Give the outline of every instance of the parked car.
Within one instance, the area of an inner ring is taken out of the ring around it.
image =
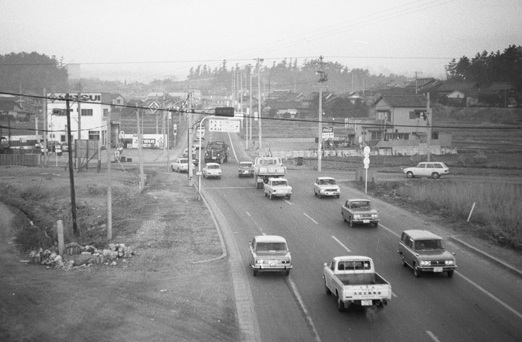
[[[257,276],[259,272],[282,272],[287,276],[288,276],[293,266],[290,252],[286,241],[284,237],[273,235],[261,235],[259,236],[255,236],[249,243],[249,250],[250,254],[249,261],[250,266],[253,271],[253,275]]]
[[[254,171],[253,162],[247,161],[243,161],[239,163],[238,173],[238,177],[254,177]]]
[[[411,267],[415,276],[420,277],[422,272],[433,272],[437,273],[446,272],[448,277],[452,277],[457,266],[454,254],[446,250],[445,244],[443,239],[437,235],[426,230],[407,230],[402,232],[397,251],[401,257],[402,265]]]
[[[172,162],[170,166],[172,171],[183,172],[188,172],[189,161],[188,158],[182,157],[178,157],[180,158],[175,158],[173,162]]]
[[[340,188],[337,184],[335,179],[331,177],[317,177],[314,184],[314,195],[320,198],[324,196],[333,196],[339,199],[340,195]]]
[[[441,162],[421,162],[416,165],[418,166],[405,168],[404,167],[403,171],[408,178],[419,177],[431,177],[435,179],[439,178],[443,175],[447,175],[450,173],[447,165]]]
[[[222,175],[222,171],[220,167],[220,164],[216,163],[208,163],[203,167],[202,172],[204,178],[216,178],[220,179]]]

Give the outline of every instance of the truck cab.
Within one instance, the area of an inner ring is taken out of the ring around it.
[[[391,300],[392,293],[390,284],[375,271],[373,260],[366,256],[339,256],[333,258],[329,263],[324,263],[323,276],[325,283],[325,291],[327,295],[334,294],[337,298],[337,302],[338,310],[342,312],[346,308],[352,304],[368,307],[376,306],[377,308],[381,308]]]

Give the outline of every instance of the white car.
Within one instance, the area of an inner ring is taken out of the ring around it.
[[[216,178],[220,179],[222,175],[222,170],[221,172],[220,164],[216,163],[208,163],[203,167],[202,172],[202,174],[204,178]]]
[[[335,179],[331,177],[317,177],[314,184],[314,195],[320,198],[324,196],[334,196],[338,199],[340,196],[340,188],[337,184]]]
[[[249,262],[250,266],[253,271],[253,276],[257,276],[259,272],[282,272],[286,276],[288,276],[292,267],[292,261],[290,252],[286,241],[283,237],[274,235],[261,235],[259,236],[255,236],[252,241],[249,242],[249,249],[250,253]]]
[[[188,158],[180,157],[181,158],[177,158],[172,162],[170,166],[172,171],[183,172],[188,172],[188,164],[189,166]]]
[[[416,165],[418,166],[405,168],[402,171],[406,174],[407,178],[420,177],[431,177],[435,179],[439,178],[443,175],[447,175],[450,173],[448,166],[441,162],[421,162]]]

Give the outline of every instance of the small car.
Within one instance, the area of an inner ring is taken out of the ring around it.
[[[189,164],[188,158],[182,157],[178,157],[180,158],[175,158],[173,162],[170,165],[171,170],[174,172],[174,171],[181,172],[188,172],[188,168]]]
[[[285,238],[275,235],[262,235],[256,236],[249,243],[249,250],[250,254],[249,261],[250,266],[253,271],[253,277],[257,276],[259,272],[281,272],[288,276],[292,267],[292,261],[290,252]]]
[[[418,166],[405,168],[402,171],[406,174],[407,178],[422,177],[431,177],[435,179],[439,178],[443,175],[447,175],[450,173],[447,165],[441,162],[421,162],[416,165]]]
[[[378,211],[372,207],[371,201],[366,199],[348,199],[345,203],[341,208],[341,212],[343,220],[349,223],[350,227],[354,227],[355,224],[370,224],[374,227],[378,227],[380,219]]]
[[[314,195],[320,198],[324,196],[333,196],[339,199],[340,195],[340,188],[337,184],[335,179],[331,177],[317,177],[314,184]]]
[[[238,177],[254,177],[254,171],[253,162],[247,161],[243,161],[239,163],[238,173]]]
[[[457,266],[454,254],[446,250],[445,244],[443,239],[437,235],[426,230],[407,230],[402,232],[397,251],[401,257],[401,261],[403,266],[412,268],[415,277],[420,277],[422,272],[430,272],[439,273],[446,272],[448,277],[452,277]]]
[[[216,178],[221,179],[222,173],[222,171],[220,167],[220,164],[216,163],[206,163],[202,170],[202,174],[204,178]]]

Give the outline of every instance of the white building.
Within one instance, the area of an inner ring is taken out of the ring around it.
[[[112,102],[110,93],[81,93],[80,103],[78,103],[78,93],[69,93],[69,106],[72,141],[78,139],[101,140],[102,144],[106,143],[107,121],[108,116]],[[48,113],[47,120],[47,139],[62,142],[67,142],[67,136],[66,93],[55,93],[50,95],[47,101],[47,109]],[[118,126],[113,123],[113,137],[118,137]],[[79,116],[78,109],[79,105],[81,110],[81,116]],[[79,132],[79,126],[81,126],[81,132]]]

